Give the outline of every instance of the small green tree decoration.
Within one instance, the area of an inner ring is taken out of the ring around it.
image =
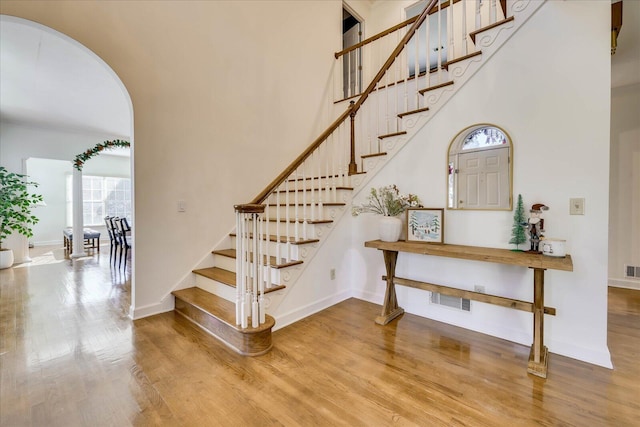
[[[2,247],[2,243],[13,231],[28,237],[33,237],[31,226],[38,222],[38,218],[31,214],[32,207],[38,202],[43,200],[41,195],[33,194],[28,191],[28,186],[32,186],[37,187],[38,183],[26,181],[26,175],[17,174],[8,172],[5,167],[0,167],[0,248]]]
[[[512,237],[509,243],[517,245],[515,251],[520,251],[519,244],[526,242],[526,237],[525,230],[523,226],[526,222],[525,212],[522,197],[520,193],[518,196],[518,200],[514,215],[514,220],[512,228]]]

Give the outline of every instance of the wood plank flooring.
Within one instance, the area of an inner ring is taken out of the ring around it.
[[[381,307],[352,298],[273,334],[274,347],[267,355],[251,358],[239,356],[173,312],[131,322],[126,315],[130,302],[128,273],[109,269],[108,252],[72,262],[63,256],[62,247],[53,250],[37,248],[31,264],[0,271],[0,426],[116,426],[139,425],[193,426],[342,426],[531,426],[638,426],[640,415],[640,292],[612,288],[609,293],[609,343],[615,369],[611,371],[551,353],[548,380],[526,374],[528,347],[406,314],[385,327],[373,323]]]

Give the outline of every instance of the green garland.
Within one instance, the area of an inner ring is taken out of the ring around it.
[[[73,165],[77,170],[82,171],[85,162],[94,156],[100,154],[103,150],[107,149],[111,149],[117,147],[130,147],[130,142],[122,140],[115,140],[111,141],[105,141],[96,145],[96,146],[76,156]]]

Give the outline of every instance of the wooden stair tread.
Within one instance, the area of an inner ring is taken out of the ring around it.
[[[193,273],[227,285],[236,288],[236,273],[216,267],[210,267],[196,270],[193,270]],[[286,288],[286,286],[282,285],[277,285],[269,288],[265,288],[265,294]]]
[[[460,62],[465,60],[476,56],[481,55],[481,51],[478,51],[453,59],[442,64],[442,68],[448,70],[449,65],[451,65],[455,63]]]
[[[332,178],[338,178],[341,176],[339,175],[322,175],[318,177],[316,176],[307,177],[303,178],[297,178],[285,180],[288,182],[291,182],[307,180],[314,180]]]
[[[383,139],[396,136],[408,134],[407,133],[406,131],[399,131],[401,132],[396,132],[382,135],[378,136],[378,139]]]
[[[433,86],[423,89],[419,90],[418,92],[422,95],[427,92],[451,85],[455,84],[454,83],[453,81],[450,81],[443,83]]]
[[[295,245],[299,245],[319,242],[319,239],[310,239],[294,241],[295,237],[281,236],[279,242],[284,243],[290,242],[288,243]],[[277,242],[277,236],[273,235],[269,236],[269,241],[273,242]],[[230,233],[230,236],[236,237],[237,233]],[[262,235],[262,239],[265,240],[266,235]],[[250,233],[250,238],[253,238],[253,234]]]
[[[285,193],[289,192],[289,193],[293,192],[293,193],[297,192],[310,191],[312,188],[308,188],[304,189],[299,188],[296,190],[297,189],[281,190],[274,192],[276,193]],[[340,186],[336,186],[335,189],[338,190],[353,190],[353,187]],[[325,187],[322,187],[321,190],[325,191]],[[315,191],[319,190],[316,188],[314,188],[313,189]],[[295,181],[290,181],[293,182]]]
[[[331,223],[334,221],[329,219],[316,220],[312,220],[306,219],[307,224],[324,224]],[[269,218],[268,222],[278,222],[277,218]],[[296,223],[296,219],[292,219],[290,218],[288,222],[292,223]],[[284,223],[288,221],[284,218],[281,218],[279,222]],[[298,219],[297,222],[302,223],[306,222],[305,221],[304,219]]]
[[[194,287],[171,292],[175,299],[175,307],[174,311],[193,323],[206,332],[210,334],[238,353],[247,356],[256,356],[264,354],[272,348],[272,329],[275,324],[273,316],[265,315],[265,323],[254,328],[250,326],[243,328],[236,324],[236,315],[235,304],[201,289]]]
[[[196,287],[189,288],[171,292],[176,297],[208,313],[213,315],[236,329],[235,320],[235,304],[222,298]]]
[[[423,108],[418,109],[410,111],[409,111],[402,113],[397,114],[398,118],[402,118],[408,115],[410,115],[428,111],[429,109],[429,107],[425,107]]]
[[[278,263],[276,257],[270,256],[269,266],[276,269],[279,269],[296,265],[302,264],[304,262],[301,260],[292,260],[292,262]],[[222,250],[215,250],[211,253],[231,258],[236,259],[237,256],[236,249],[226,249]],[[250,259],[253,260],[253,258]]]
[[[288,205],[285,203],[282,203],[278,204],[270,204],[267,206],[274,207],[284,207],[288,206],[292,207],[299,206],[311,206],[311,203],[298,203],[297,205],[293,203],[289,203]],[[339,202],[323,202],[324,207],[325,206],[345,206],[346,204],[347,203]]]
[[[506,23],[514,20],[513,16],[510,17],[496,22],[474,31],[470,33],[469,32],[469,36],[472,40],[475,45],[475,41],[476,35],[480,33],[499,26]]]
[[[376,157],[382,156],[386,156],[387,154],[386,152],[382,152],[380,153],[376,153],[364,155],[361,156],[362,159]]]

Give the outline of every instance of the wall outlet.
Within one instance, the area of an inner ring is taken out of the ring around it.
[[[336,271],[335,269],[331,269],[330,272],[330,278],[331,280],[335,280],[336,276]]]
[[[482,293],[485,294],[486,292],[485,286],[475,285],[474,287],[474,291],[478,293]]]

